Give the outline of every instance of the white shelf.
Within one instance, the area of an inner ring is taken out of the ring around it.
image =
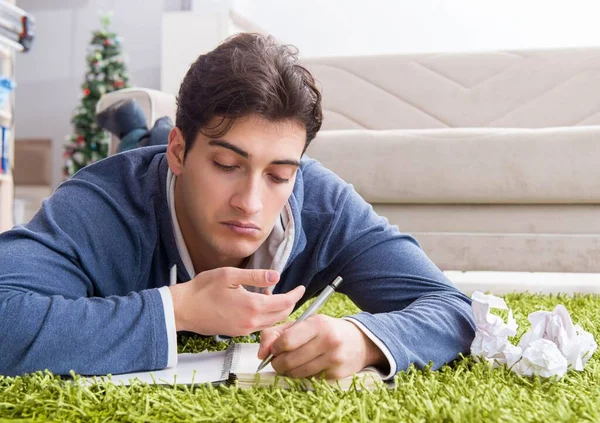
[[[12,117],[11,113],[5,110],[0,110],[0,120],[5,126],[13,124],[12,123]]]
[[[0,43],[7,47],[8,47],[20,52],[24,50],[23,46],[20,44],[14,41],[3,36],[0,36]]]
[[[12,175],[8,174],[0,174],[0,232],[10,229],[14,225],[13,207],[14,189],[12,179]]]
[[[0,45],[0,59],[9,58],[11,57],[11,53],[9,47],[4,45]]]
[[[13,209],[14,199],[14,184],[12,172],[5,173],[0,173],[0,232],[10,229],[14,223]],[[14,78],[14,60],[15,50],[19,50],[18,46],[13,42],[7,42],[5,37],[0,36],[0,72],[7,77]],[[0,125],[10,128],[10,132],[8,142],[8,147],[10,155],[9,159],[11,166],[14,158],[13,152],[14,146],[14,119],[13,119],[14,95],[11,94],[6,103],[0,110]]]

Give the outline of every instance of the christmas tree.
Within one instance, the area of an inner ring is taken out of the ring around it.
[[[107,133],[96,125],[95,118],[96,105],[101,96],[107,93],[128,87],[128,77],[121,47],[121,39],[114,32],[110,31],[111,18],[109,14],[103,14],[100,19],[102,28],[93,32],[86,59],[89,69],[82,87],[82,96],[80,104],[76,107],[72,121],[74,133],[67,138],[71,142],[66,147],[64,155],[66,162],[63,169],[65,177],[70,176],[82,168],[103,158],[107,157],[110,139]]]

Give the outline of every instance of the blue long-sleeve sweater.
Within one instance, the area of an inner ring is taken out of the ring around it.
[[[163,368],[167,365],[168,351],[165,312],[158,288],[169,285],[169,271],[176,263],[180,282],[190,279],[177,249],[167,198],[166,178],[168,169],[164,146],[137,149],[108,158],[84,169],[60,186],[28,224],[0,234],[0,374],[16,375],[47,368],[57,374],[67,374],[71,370],[83,374],[119,373]],[[469,298],[462,294],[427,257],[413,238],[400,232],[381,217],[346,183],[316,161],[305,157],[302,161],[289,202],[295,227],[292,251],[273,293],[291,291],[298,283],[306,286],[306,293],[299,305],[317,293],[339,274],[345,279],[339,291],[347,295],[364,311],[351,317],[367,329],[392,356],[397,371],[405,369],[413,362],[420,367],[432,361],[435,369],[468,350],[475,333]]]

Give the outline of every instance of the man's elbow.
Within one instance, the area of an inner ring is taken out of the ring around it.
[[[456,312],[458,329],[457,333],[458,349],[458,353],[469,353],[471,345],[475,336],[476,327],[473,313],[471,305],[471,299],[463,293],[458,290],[455,295],[456,299]]]

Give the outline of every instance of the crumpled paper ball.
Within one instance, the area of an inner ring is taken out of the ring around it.
[[[472,294],[472,307],[477,330],[471,346],[471,355],[484,358],[494,367],[505,364],[511,366],[521,357],[522,349],[509,343],[508,336],[515,336],[518,326],[512,314],[512,310],[508,310],[508,323],[505,323],[503,319],[499,316],[490,313],[491,308],[502,309],[507,309],[508,307],[503,299],[477,291]]]
[[[555,376],[562,377],[567,372],[568,364],[567,360],[563,355],[554,342],[541,338],[530,343],[524,351],[521,358],[513,369],[516,373],[527,376],[536,375],[547,377]]]
[[[591,333],[585,331],[578,325],[573,325],[570,315],[565,307],[561,303],[555,307],[554,312],[542,311],[532,312],[528,317],[528,319],[533,327],[523,335],[519,344],[521,348],[539,339],[546,339],[555,343],[570,365],[576,370],[581,371],[586,363],[598,346]]]
[[[598,346],[591,333],[587,332],[579,325],[574,325],[568,312],[563,305],[557,305],[553,312],[539,311],[531,313],[528,318],[532,328],[523,335],[517,347],[507,339],[515,335],[518,327],[512,313],[502,298],[475,291],[472,295],[472,307],[476,328],[475,337],[471,346],[471,354],[480,359],[484,359],[495,367],[505,364],[515,372],[522,375],[538,375],[546,377],[555,376],[562,377],[570,366],[576,370],[581,371]],[[491,314],[491,308],[509,309],[507,323],[501,317]]]

